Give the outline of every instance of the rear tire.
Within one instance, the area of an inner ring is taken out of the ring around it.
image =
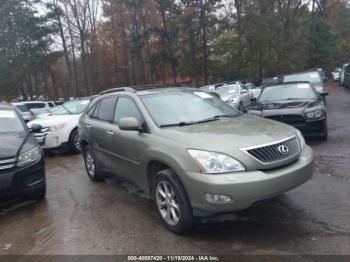
[[[187,231],[195,225],[196,221],[193,216],[192,208],[189,201],[185,190],[180,181],[176,176],[170,169],[166,169],[161,171],[157,173],[154,180],[153,191],[153,197],[156,208],[159,215],[167,229],[174,233],[179,234],[185,233]]]
[[[81,148],[79,138],[79,134],[77,129],[74,129],[71,133],[69,137],[68,146],[68,148],[71,152],[76,153],[81,153]]]
[[[83,149],[83,155],[86,171],[89,177],[92,181],[103,181],[104,179],[100,166],[97,161],[97,159],[92,151],[88,145],[86,145]]]

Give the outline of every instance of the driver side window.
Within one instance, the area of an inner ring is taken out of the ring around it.
[[[136,105],[130,98],[124,97],[119,97],[117,103],[116,109],[114,115],[114,122],[118,124],[120,120],[121,119],[127,117],[132,117],[136,118],[139,123],[141,124],[142,120],[142,116]]]

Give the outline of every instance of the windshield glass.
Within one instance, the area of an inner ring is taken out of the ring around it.
[[[142,95],[141,98],[148,111],[157,125],[161,126],[202,121],[219,116],[233,116],[240,115],[240,113],[224,103],[221,100],[201,91],[195,91],[191,92],[172,92],[152,94]]]
[[[2,133],[6,133],[21,132],[25,130],[22,123],[17,115],[14,111],[10,110],[0,110],[0,134]]]
[[[258,100],[261,102],[266,101],[270,101],[291,100],[312,99],[316,99],[317,97],[310,85],[305,83],[300,83],[302,84],[296,84],[282,85],[266,87],[261,94]]]
[[[220,96],[220,97],[224,97],[229,95],[233,96],[237,96],[239,93],[240,87],[237,85],[226,85],[228,86],[223,86],[219,87],[216,91]]]
[[[284,82],[302,81],[305,81],[313,83],[319,83],[321,82],[321,78],[319,73],[317,72],[313,72],[309,73],[305,73],[292,75],[288,75],[284,76]]]
[[[78,101],[73,101],[67,102],[62,105],[61,105],[54,109],[51,115],[58,115],[77,114],[81,114],[88,105],[90,101],[88,100],[76,100]]]

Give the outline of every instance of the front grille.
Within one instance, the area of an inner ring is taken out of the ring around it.
[[[16,166],[16,160],[18,159],[14,158],[10,158],[12,159],[1,159],[0,162],[0,171],[3,170],[5,170],[13,168]]]
[[[277,115],[273,116],[266,116],[266,118],[277,121],[285,123],[291,125],[298,125],[305,124],[305,119],[300,115]]]
[[[285,160],[291,159],[300,153],[300,147],[297,138],[294,136],[275,143],[256,147],[252,148],[246,148],[242,150],[255,159],[264,164],[270,164]]]

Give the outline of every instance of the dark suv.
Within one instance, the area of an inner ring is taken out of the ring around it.
[[[46,192],[45,169],[44,157],[43,152],[37,142],[30,133],[18,111],[14,106],[2,103],[0,103],[0,195],[17,195],[32,199],[41,199],[45,197]]]

